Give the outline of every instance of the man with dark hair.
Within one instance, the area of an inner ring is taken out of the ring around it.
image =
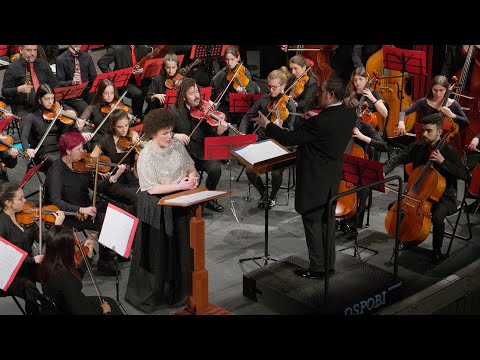
[[[319,102],[323,110],[320,114],[310,112],[311,117],[299,128],[292,131],[288,131],[274,125],[260,112],[256,121],[259,125],[264,127],[266,136],[274,139],[286,146],[299,145],[296,155],[297,179],[295,202],[295,210],[302,215],[310,261],[309,269],[303,270],[296,270],[295,274],[301,277],[310,279],[321,278],[325,275],[325,268],[333,274],[335,262],[335,233],[334,218],[330,218],[330,224],[327,223],[328,213],[327,205],[330,198],[338,193],[342,170],[343,154],[351,137],[353,128],[357,119],[355,108],[350,106],[343,102],[346,96],[346,89],[342,79],[332,76],[323,82],[320,91]],[[327,260],[325,254],[326,250],[329,256]]]
[[[467,168],[461,164],[459,154],[457,149],[447,144],[444,145],[440,150],[436,149],[441,139],[443,132],[443,114],[438,113],[426,116],[422,120],[422,131],[423,141],[415,142],[409,145],[405,150],[388,160],[384,165],[384,173],[388,174],[399,164],[413,163],[414,169],[421,165],[425,165],[430,159],[433,164],[433,168],[439,172],[446,180],[446,188],[438,203],[433,204],[431,209],[433,229],[433,238],[432,242],[433,250],[433,255],[432,260],[435,265],[447,257],[441,253],[445,227],[444,223],[445,217],[454,213],[457,207],[456,203],[457,197],[457,179],[468,180],[469,176]]]

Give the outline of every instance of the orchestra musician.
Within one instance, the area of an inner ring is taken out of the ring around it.
[[[17,148],[13,147],[5,151],[0,151],[0,163],[4,163],[5,167],[11,168],[14,168],[17,164],[17,157],[19,153]],[[8,181],[8,175],[5,169],[0,168],[0,183],[4,181]]]
[[[44,255],[34,255],[32,247],[34,242],[38,243],[38,239],[39,233],[37,223],[27,227],[23,227],[17,220],[15,215],[23,210],[24,205],[26,202],[23,191],[17,183],[9,182],[0,183],[0,236],[28,253],[6,293],[26,299],[29,294],[25,290],[29,288],[36,290],[37,273],[35,265],[41,263]],[[55,219],[55,224],[61,225],[66,217],[62,211],[58,211],[54,213]]]
[[[125,299],[135,307],[148,313],[156,310],[165,303],[172,304],[185,301],[190,288],[191,263],[190,258],[189,231],[190,208],[158,205],[159,198],[170,193],[192,189],[198,186],[199,176],[195,168],[194,161],[186,150],[184,144],[173,136],[175,120],[171,112],[163,109],[154,109],[145,115],[143,130],[151,139],[140,153],[137,165],[138,176],[141,190],[138,195],[138,216],[141,223],[136,232],[134,254],[129,276]]]
[[[437,264],[446,258],[446,255],[441,252],[443,242],[445,226],[444,222],[446,216],[454,213],[457,209],[457,179],[461,179],[467,181],[469,175],[465,166],[461,163],[458,150],[450,145],[447,144],[439,151],[435,149],[441,138],[443,131],[443,121],[441,113],[435,112],[424,117],[421,122],[423,141],[415,142],[409,145],[406,149],[392,157],[384,164],[384,174],[387,175],[399,164],[405,164],[413,162],[414,169],[421,165],[425,165],[429,160],[433,160],[433,166],[446,180],[446,188],[438,203],[434,203],[431,210],[433,229],[432,233],[433,237],[432,244],[433,248],[432,257],[432,263]],[[437,89],[439,86],[437,82],[432,88]]]
[[[68,49],[63,52],[56,60],[56,75],[60,87],[63,87],[77,85],[88,82],[87,86],[84,90],[80,97],[72,99],[65,100],[65,103],[73,108],[78,114],[82,114],[85,109],[91,101],[95,94],[90,92],[92,86],[97,75],[93,60],[89,53],[81,50],[80,51],[81,45],[68,45]]]
[[[35,94],[40,84],[48,84],[52,88],[58,87],[58,82],[48,62],[37,57],[37,53],[38,45],[20,45],[20,49],[21,57],[9,65],[5,71],[3,82],[2,93],[6,100],[12,107],[12,111],[17,115],[24,119],[36,103],[35,98]],[[23,131],[23,120],[19,123]]]
[[[109,64],[114,63],[114,70],[118,70],[128,68],[136,65],[144,57],[150,53],[152,48],[145,45],[111,45],[106,52],[97,62],[99,69],[104,73],[112,71]],[[132,107],[133,115],[140,119],[144,111],[143,110],[144,100],[151,82],[150,78],[141,79],[140,77],[143,71],[143,67],[139,69],[134,69],[126,87],[127,95],[132,101]]]
[[[353,128],[357,119],[355,107],[343,101],[346,95],[346,87],[342,79],[336,76],[332,76],[323,82],[320,89],[319,103],[324,111],[310,118],[300,127],[292,131],[288,131],[272,124],[262,112],[258,112],[259,117],[255,119],[256,123],[265,128],[265,135],[276,140],[283,145],[288,146],[298,145],[296,158],[297,178],[295,205],[296,211],[302,215],[309,255],[309,268],[304,270],[295,270],[295,275],[309,279],[316,279],[324,277],[326,268],[333,274],[335,267],[335,227],[333,223],[327,224],[328,212],[326,208],[329,199],[338,193],[342,170],[343,153],[351,137]],[[327,248],[329,256],[326,264],[324,259]],[[327,247],[324,247],[324,240]]]
[[[212,136],[222,135],[228,128],[225,120],[220,120],[216,127],[210,125],[204,120],[192,134],[192,132],[198,124],[198,120],[194,118],[190,115],[190,109],[199,106],[201,100],[199,87],[194,79],[190,78],[184,78],[177,91],[177,98],[175,103],[170,106],[168,110],[173,114],[175,119],[174,134],[174,138],[181,141],[186,147],[189,154],[195,163],[195,168],[199,171],[204,171],[207,173],[206,186],[209,190],[215,190],[220,179],[222,171],[219,160],[204,160],[204,145],[205,137]],[[222,212],[225,208],[218,203],[216,199],[206,202],[206,208],[216,212]]]
[[[67,227],[75,228],[80,231],[87,229],[96,231],[100,231],[102,227],[106,211],[107,203],[103,201],[99,201],[93,206],[90,198],[89,191],[91,177],[89,173],[74,172],[73,163],[82,159],[84,138],[79,132],[69,132],[61,136],[59,142],[59,149],[62,156],[55,160],[47,171],[45,185],[46,183],[46,199],[47,203],[52,204],[64,211],[74,212],[82,214],[89,217],[87,219],[81,220],[75,217],[67,217],[64,223]],[[116,276],[116,269],[113,262],[114,253],[103,245],[99,243],[99,259],[97,263],[97,270],[107,275]],[[110,177],[110,181],[118,179],[123,171],[120,167],[114,176]]]
[[[272,112],[268,109],[269,105],[275,104],[276,99],[280,99],[284,94],[288,99],[286,103],[282,105],[286,107],[288,115],[284,120],[277,119],[273,122],[277,127],[292,129],[294,120],[295,106],[293,100],[285,95],[285,89],[287,84],[289,72],[285,66],[280,69],[274,70],[267,77],[268,82],[269,94],[266,94],[257,100],[255,103],[243,117],[240,123],[239,128],[240,132],[245,134],[252,131],[253,125],[252,119],[258,116],[258,113],[262,113],[266,117],[270,112],[272,117],[276,111]],[[283,175],[285,168],[277,169],[271,171],[271,182],[272,188],[269,195],[268,204],[269,209],[276,205],[276,196],[282,183]],[[252,170],[247,167],[246,173],[250,182],[256,188],[260,195],[260,199],[258,203],[258,208],[263,208],[265,199],[266,191],[262,178]],[[262,128],[258,130],[258,142],[267,139]]]
[[[50,228],[45,239],[45,254],[42,262],[40,266],[40,277],[43,293],[53,300],[61,313],[65,315],[124,315],[113,298],[106,297],[102,297],[103,303],[100,302],[99,296],[85,296],[82,291],[82,279],[87,269],[86,264],[83,257],[80,266],[76,266],[74,261],[75,245],[75,238],[72,229],[68,227],[55,225]],[[85,255],[91,259],[93,255],[94,240],[88,239],[83,246],[88,247],[90,251]]]

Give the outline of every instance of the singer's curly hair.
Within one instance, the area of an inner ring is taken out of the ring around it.
[[[143,120],[143,132],[148,135],[146,136],[153,137],[161,130],[167,129],[169,128],[173,129],[175,125],[175,120],[173,115],[170,111],[163,109],[154,109],[145,116]]]
[[[183,105],[185,102],[186,97],[186,93],[188,89],[194,86],[198,86],[195,79],[191,78],[184,78],[181,83],[177,90],[177,98],[175,104],[178,110],[180,111],[184,111],[184,107]]]

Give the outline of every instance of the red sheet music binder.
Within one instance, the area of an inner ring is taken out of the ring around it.
[[[166,109],[172,104],[175,103],[177,96],[177,90],[167,89],[166,93],[166,97],[163,108]],[[202,100],[207,101],[210,99],[212,87],[206,87],[200,89],[201,97]]]
[[[22,264],[27,255],[27,252],[13,244],[1,237],[0,238],[0,243],[2,243],[12,248],[21,254],[21,255],[18,262],[14,268],[5,284],[0,288],[4,291],[8,289],[16,275]],[[7,274],[1,274],[4,275],[9,275]]]
[[[230,154],[230,150],[246,146],[252,144],[256,142],[256,134],[247,134],[249,135],[231,136],[205,137],[204,148],[205,160],[213,160],[228,159],[234,157]]]
[[[28,170],[24,177],[22,179],[19,186],[22,187],[27,183],[30,179],[41,167],[46,160],[46,159],[39,164],[35,166]]]
[[[163,62],[163,58],[159,58],[155,59],[147,59],[143,68],[143,71],[141,75],[141,79],[157,76],[160,72],[162,68]]]
[[[90,92],[97,92],[98,83],[102,80],[107,78],[111,80],[117,88],[122,88],[127,84],[129,79],[132,74],[134,67],[131,67],[114,71],[100,74],[98,74],[91,88]]]
[[[55,101],[59,102],[63,99],[64,100],[66,100],[80,97],[87,86],[89,82],[88,81],[81,84],[57,88],[54,88],[55,97]]]
[[[261,97],[265,94],[247,94],[233,93],[229,93],[229,97],[230,111],[232,113],[246,113],[260,97]]]

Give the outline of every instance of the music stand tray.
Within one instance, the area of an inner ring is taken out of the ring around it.
[[[80,98],[82,95],[89,82],[90,81],[87,81],[80,84],[69,86],[56,88],[54,89],[55,97],[55,101],[60,102],[63,98],[63,100],[67,100],[76,98]]]
[[[260,97],[261,97],[265,94],[247,94],[233,93],[229,93],[229,101],[230,107],[229,111],[232,113],[246,113]]]
[[[102,80],[107,78],[111,80],[117,88],[122,88],[128,83],[129,79],[132,74],[134,66],[127,68],[109,72],[100,74],[97,75],[91,88],[89,92],[96,92],[98,87],[98,83]]]
[[[231,191],[213,191],[217,194],[211,195],[212,192],[205,187],[200,187],[195,189],[184,191],[163,197],[159,200],[158,205],[187,207],[193,206],[196,215],[190,219],[190,246],[193,251],[193,263],[191,292],[188,299],[187,306],[183,309],[175,312],[174,315],[230,315],[231,313],[215,305],[209,303],[208,296],[208,272],[205,267],[205,228],[204,221],[202,217],[202,204],[210,200],[219,198],[230,195]],[[195,198],[187,198],[187,196],[194,196]]]

